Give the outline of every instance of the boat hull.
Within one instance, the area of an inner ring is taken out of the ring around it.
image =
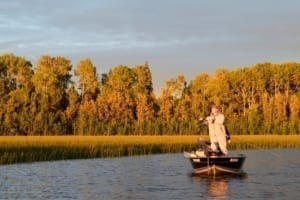
[[[191,163],[194,170],[193,172],[198,174],[205,173],[210,174],[227,173],[238,174],[243,173],[242,167],[244,163],[246,157],[244,155],[240,154],[236,156],[223,156],[203,157],[199,157],[195,156],[189,157]]]
[[[204,175],[202,174],[206,175],[205,174],[209,175],[226,174],[232,174],[239,175],[244,174],[244,171],[241,169],[237,169],[221,167],[220,166],[212,165],[212,166],[200,168],[197,168],[193,170],[193,174],[197,174]]]

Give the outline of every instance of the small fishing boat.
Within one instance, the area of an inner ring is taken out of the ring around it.
[[[201,139],[199,139],[198,144],[198,148],[196,151],[190,152],[184,152],[184,156],[189,159],[194,169],[193,172],[195,174],[204,174],[213,175],[226,173],[233,174],[243,174],[244,172],[242,169],[246,156],[242,154],[232,155],[224,155],[219,151],[217,152],[211,151],[209,146],[211,142]]]

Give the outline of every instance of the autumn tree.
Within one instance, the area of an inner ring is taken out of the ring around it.
[[[300,94],[299,93],[297,94],[292,94],[290,97],[289,105],[290,113],[290,118],[289,123],[290,121],[289,128],[289,133],[292,134],[299,133],[300,131],[300,98]]]
[[[76,76],[74,84],[71,80],[71,74],[72,66],[70,61],[63,57],[41,56],[33,70],[31,63],[24,58],[9,54],[0,55],[0,134],[5,135],[21,135],[37,134],[41,135],[62,134],[108,134],[187,134],[204,133],[208,130],[199,125],[198,118],[209,115],[211,104],[218,104],[226,117],[226,124],[232,134],[300,134],[300,111],[299,107],[300,99],[300,64],[292,62],[277,64],[267,62],[245,67],[240,67],[233,70],[219,69],[212,75],[204,73],[199,74],[187,84],[183,75],[167,80],[160,96],[155,97],[153,90],[151,71],[147,63],[133,67],[121,65],[112,68],[108,73],[104,73],[99,81],[96,68],[90,59],[81,60],[74,71]]]
[[[85,100],[91,100],[91,99],[95,100],[99,92],[99,83],[96,70],[96,67],[95,67],[90,59],[83,59],[85,60],[81,60],[77,65],[77,67],[74,72],[75,76],[78,76],[79,78],[78,83],[79,87],[78,87],[81,91],[82,99]]]
[[[185,86],[185,80],[184,76],[181,75],[176,78],[172,78],[164,83],[166,83],[166,88],[163,89],[161,95],[158,100],[160,108],[159,112],[159,116],[163,119],[167,121],[174,117],[176,104],[181,97],[183,91]]]
[[[209,80],[207,87],[207,93],[209,100],[211,104],[215,104],[220,105],[222,108],[227,107],[230,101],[230,95],[231,91],[230,90],[229,77],[230,73],[228,70],[224,69],[217,69],[214,74]]]
[[[72,85],[67,91],[67,106],[65,112],[64,110],[64,115],[66,123],[67,129],[67,134],[75,134],[75,130],[77,129],[76,120],[78,113],[80,101],[79,95],[74,85]]]
[[[198,119],[199,117],[203,117],[208,115],[209,114],[210,104],[208,98],[207,90],[209,79],[210,81],[210,77],[208,74],[204,73],[195,77],[188,86],[191,98],[191,113],[192,117]]]
[[[97,131],[96,127],[97,125],[98,120],[97,119],[97,108],[96,101],[92,100],[87,101],[87,100],[81,102],[78,108],[78,113],[76,123],[74,129],[75,129],[74,133],[77,135],[95,135]]]
[[[136,119],[135,112],[134,88],[135,76],[133,70],[128,67],[123,65],[119,65],[108,72],[107,79],[101,90],[101,100],[98,100],[99,103],[104,103],[105,105],[100,105],[103,110],[99,110],[99,112],[104,112],[110,110],[106,117],[111,122],[117,124],[125,124],[132,123]]]
[[[77,67],[74,72],[77,77],[79,78],[78,82],[79,88],[81,92],[81,100],[78,109],[78,114],[76,123],[77,125],[75,130],[76,134],[95,134],[96,130],[97,117],[97,113],[96,100],[100,91],[100,87],[96,70],[96,68],[90,59],[84,59],[77,64]]]
[[[137,66],[133,68],[133,72],[135,75],[134,92],[136,104],[136,112],[137,122],[138,124],[153,120],[154,116],[154,98],[152,80],[152,75],[147,62],[145,64],[141,66]]]
[[[30,118],[30,114],[29,110],[30,106],[32,88],[31,79],[33,72],[31,63],[24,58],[15,56],[12,54],[5,54],[0,57],[0,93],[1,97],[0,104],[0,126],[3,132],[7,134],[27,134],[30,130],[30,125],[27,120]]]
[[[36,117],[34,121],[35,127],[34,132],[40,134],[50,134],[64,133],[63,126],[64,122],[62,121],[62,117],[63,113],[66,108],[66,91],[69,85],[71,76],[70,71],[72,67],[70,61],[63,57],[58,57],[42,56],[38,61],[35,68],[35,72],[32,79],[35,89],[34,98],[33,96],[32,102],[35,108],[34,109]]]

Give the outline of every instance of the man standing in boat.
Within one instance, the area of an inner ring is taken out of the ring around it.
[[[199,120],[204,122],[204,123],[208,125],[210,141],[211,143],[211,150],[217,152],[219,147],[221,151],[224,155],[227,155],[228,154],[227,145],[227,140],[226,129],[224,123],[225,119],[224,115],[220,112],[218,107],[215,105],[214,104],[211,108],[211,115],[207,117],[204,119],[200,118]]]

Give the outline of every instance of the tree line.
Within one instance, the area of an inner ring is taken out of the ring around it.
[[[226,124],[231,134],[300,134],[300,64],[293,62],[275,64],[267,62],[231,70],[219,68],[212,75],[201,73],[188,83],[183,75],[167,80],[161,93],[158,97],[154,96],[151,71],[147,61],[143,64],[132,67],[121,65],[111,68],[108,73],[98,75],[95,67],[90,59],[83,59],[75,67],[74,72],[71,61],[63,57],[41,56],[34,67],[26,58],[4,53],[0,58],[0,135],[82,135],[151,134],[155,135],[172,134],[207,134],[207,128],[199,123],[197,119],[210,114],[210,105],[215,104],[219,105],[226,118]],[[76,78],[76,83],[72,81],[72,73]]]

